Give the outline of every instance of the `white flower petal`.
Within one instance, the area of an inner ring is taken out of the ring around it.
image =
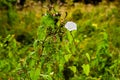
[[[69,30],[70,31],[77,30],[77,26],[76,23],[75,23],[71,21],[70,21],[65,24],[65,28]]]

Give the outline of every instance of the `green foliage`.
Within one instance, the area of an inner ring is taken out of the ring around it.
[[[11,26],[17,25],[15,24],[19,22],[19,18],[17,14],[16,10],[15,10],[11,8],[11,10],[10,8],[7,12],[8,22],[8,24]]]
[[[30,78],[33,80],[38,80],[40,75],[40,68],[35,69],[37,70],[31,70],[30,73]]]
[[[87,52],[86,55],[87,59],[88,57],[88,61],[90,61],[90,56]]]
[[[55,24],[53,17],[51,16],[53,15],[47,14],[46,15],[42,17],[41,21],[41,25],[44,25],[44,27],[50,27],[48,26],[54,27],[54,23]]]
[[[38,34],[38,38],[41,42],[42,41],[45,39],[46,35],[46,31],[44,27],[43,26],[39,26],[37,36]],[[40,33],[41,32],[43,33]]]
[[[46,15],[43,15],[39,21],[36,17],[36,14],[33,10],[31,13],[31,11],[25,14],[19,14],[19,11],[18,11],[12,7],[5,11],[5,14],[1,13],[0,17],[2,17],[3,19],[0,18],[0,25],[4,28],[5,32],[0,32],[1,33],[0,38],[0,80],[56,80],[67,80],[65,79],[72,80],[119,80],[120,76],[120,54],[119,56],[120,51],[119,49],[120,45],[119,34],[120,30],[119,19],[119,12],[116,7],[115,9],[112,8],[106,9],[106,6],[100,7],[103,5],[94,7],[94,9],[92,5],[93,10],[87,12],[83,11],[82,10],[83,4],[79,9],[71,10],[68,14],[69,19],[71,19],[75,21],[77,25],[77,30],[75,31],[67,31],[64,26],[66,21],[65,22],[66,18],[62,23],[61,20],[60,16],[55,16],[55,14],[51,12],[48,11]],[[24,33],[25,37],[25,38],[22,37],[23,41],[19,39],[19,35],[23,35]],[[73,14],[70,17],[69,14]],[[105,12],[104,9],[107,11],[109,12]],[[9,26],[10,30],[6,30],[8,29]],[[4,24],[1,23],[4,22]],[[105,8],[103,9],[100,8]],[[102,18],[104,17],[105,19]],[[5,33],[6,35],[3,34]]]
[[[9,8],[12,8],[17,2],[17,0],[1,0],[0,3],[0,7],[3,8],[7,8],[5,7]]]
[[[89,64],[83,64],[82,66],[84,74],[86,74],[88,76],[90,71],[90,67]]]

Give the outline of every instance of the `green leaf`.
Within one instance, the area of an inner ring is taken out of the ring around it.
[[[32,69],[34,70],[30,71],[30,78],[33,80],[38,80],[40,76],[40,68],[36,68],[38,69]]]
[[[90,62],[90,56],[87,52],[86,55],[86,56]]]
[[[65,48],[70,54],[71,52],[69,48],[69,43],[66,43],[65,46]]]
[[[75,66],[70,66],[69,68],[70,68],[75,74],[77,70]]]
[[[48,26],[54,27],[55,22],[54,21],[53,17],[49,14],[46,14],[46,15],[42,17],[40,22],[42,26],[43,25],[46,27],[50,27]]]
[[[69,43],[72,43],[73,39],[73,38],[70,32],[68,30],[67,33],[67,37],[69,41]]]
[[[34,79],[37,80],[39,79],[40,73],[40,68],[37,68],[35,72],[35,74]]]
[[[41,78],[42,76],[44,80],[53,80],[51,76],[49,75],[40,74]]]
[[[38,46],[38,40],[35,40],[33,44],[33,46],[35,49],[36,50]]]
[[[65,61],[68,62],[68,61],[72,55],[73,54],[68,54],[63,57],[65,57]]]
[[[88,76],[90,71],[90,67],[89,64],[83,64],[82,66],[84,74]]]
[[[46,28],[43,26],[39,26],[37,33],[38,38],[41,42],[42,41],[45,39],[46,35]]]
[[[10,50],[8,54],[9,58],[12,58],[13,56],[13,54]]]

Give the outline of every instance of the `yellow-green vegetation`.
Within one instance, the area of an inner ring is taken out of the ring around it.
[[[26,0],[25,2],[21,3],[16,0],[11,0],[9,1],[5,0],[1,0],[0,3],[0,80],[120,80],[120,8],[119,4],[120,4],[117,0],[113,2],[106,3],[110,0],[104,0],[97,5],[89,4],[85,4],[82,2],[74,2],[75,0],[51,0],[47,1],[41,0]],[[77,30],[70,31],[65,28],[65,24],[70,21],[74,22],[77,26]],[[53,1],[53,3],[49,1]]]

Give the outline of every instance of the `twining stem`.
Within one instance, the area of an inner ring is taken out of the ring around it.
[[[74,45],[75,45],[75,41],[72,33],[70,30],[71,37],[72,35]]]
[[[74,37],[71,31],[70,32],[70,33],[73,39],[73,43],[72,43],[75,47],[76,49],[77,47],[77,45],[76,45]]]

